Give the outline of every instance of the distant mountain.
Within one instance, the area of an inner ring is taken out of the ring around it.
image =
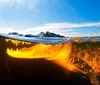
[[[40,37],[38,35],[26,34],[25,33],[24,37]]]
[[[44,32],[39,33],[38,35],[41,37],[64,37],[64,36],[57,34],[47,31],[47,32],[44,33]]]
[[[20,34],[16,32],[9,32],[8,35],[14,35],[23,36],[23,34]]]
[[[12,35],[18,35],[18,33],[16,32],[10,32],[7,34]]]
[[[56,34],[48,31],[46,32],[41,32],[37,35],[28,34],[22,35],[24,34],[19,34],[16,32],[11,32],[7,34],[11,35],[15,35],[27,37],[66,37],[58,34]]]

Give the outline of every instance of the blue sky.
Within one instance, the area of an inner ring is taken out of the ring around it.
[[[100,4],[100,0],[0,0],[0,31],[1,33],[5,33],[13,31],[16,31],[20,33],[26,33],[37,34],[42,31],[47,32],[45,31],[49,31],[53,32],[67,36],[87,36],[96,35],[100,35],[100,10],[99,12],[100,7],[99,2]]]

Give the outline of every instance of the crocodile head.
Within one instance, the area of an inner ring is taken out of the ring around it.
[[[7,43],[7,54],[12,57],[17,58],[31,59],[38,58],[43,58],[47,60],[51,61],[63,67],[72,71],[76,71],[74,66],[69,63],[69,60],[68,60],[72,50],[72,43],[56,44],[55,45],[49,44],[34,43],[17,40],[11,39],[5,39]]]

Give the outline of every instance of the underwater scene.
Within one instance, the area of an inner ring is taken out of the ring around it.
[[[60,83],[66,83],[67,85],[71,85],[73,80],[74,84],[73,85],[76,83],[78,85],[82,84],[93,85],[99,85],[100,79],[100,38],[63,38],[57,37],[59,38],[51,37],[34,37],[28,38],[30,37],[25,37],[21,36],[20,39],[18,35],[14,35],[2,34],[0,36],[0,47],[2,48],[0,53],[1,67],[1,72],[2,76],[5,76],[5,78],[0,78],[3,79],[4,82],[7,77],[10,83],[11,83],[15,81],[16,82],[19,84],[26,81],[28,82],[29,80],[34,82],[34,81],[39,79],[43,84],[48,84],[44,82],[46,81],[45,80],[50,82],[51,84],[59,82]],[[49,44],[48,41],[48,40],[50,40]]]

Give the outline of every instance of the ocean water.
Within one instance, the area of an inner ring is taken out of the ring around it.
[[[70,42],[77,42],[76,39],[79,39],[78,43],[79,42],[95,42],[100,41],[100,38],[69,38],[71,37],[67,38],[69,37],[64,38],[60,37],[27,37],[15,35],[1,34],[0,35],[1,37],[12,38],[10,39],[15,39],[23,41],[37,43],[50,44],[58,44]]]

